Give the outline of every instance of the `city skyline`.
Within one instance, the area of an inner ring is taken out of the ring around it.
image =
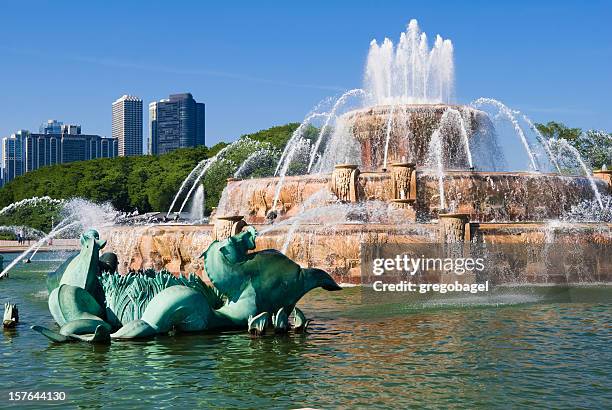
[[[24,174],[46,166],[102,158],[109,158],[118,156],[118,138],[106,137],[94,134],[82,134],[80,125],[72,124],[64,124],[55,120],[50,120],[40,126],[38,134],[22,129],[2,139],[1,157],[2,161],[2,173],[1,184],[3,185]]]
[[[238,3],[231,7],[214,4],[187,3],[183,8],[157,2],[153,8],[109,2],[101,5],[70,2],[25,4],[9,3],[4,6],[0,51],[9,63],[0,67],[5,103],[0,113],[0,136],[7,136],[25,125],[33,126],[44,117],[82,123],[99,135],[112,135],[108,104],[123,94],[138,95],[145,102],[157,100],[160,96],[187,90],[208,105],[208,144],[231,140],[242,134],[293,121],[299,121],[322,99],[362,85],[363,68],[371,39],[396,38],[411,18],[417,18],[426,32],[453,39],[456,59],[457,102],[466,103],[480,97],[494,97],[529,115],[535,122],[561,121],[572,127],[612,129],[611,107],[607,97],[612,91],[607,69],[612,63],[612,48],[603,39],[612,37],[612,29],[607,23],[611,5],[597,0],[587,4],[543,1],[536,4],[529,2],[456,4],[448,1],[435,8],[416,2],[389,2],[375,8],[361,2],[297,5]],[[84,15],[95,16],[77,37],[70,26],[59,25],[48,31],[46,25],[51,15],[61,19],[77,19]],[[130,22],[129,26],[114,18],[120,11]],[[29,29],[19,29],[26,15]]]

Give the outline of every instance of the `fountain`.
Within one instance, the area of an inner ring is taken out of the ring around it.
[[[363,245],[445,242],[546,244],[552,220],[565,221],[555,229],[555,241],[610,244],[612,239],[609,216],[610,170],[592,173],[576,151],[562,141],[547,141],[525,115],[492,98],[480,98],[465,106],[454,101],[453,43],[437,35],[431,48],[425,35],[413,19],[395,46],[391,40],[370,43],[362,88],[355,88],[313,109],[293,134],[276,164],[274,176],[242,179],[255,162],[280,156],[270,151],[252,152],[228,181],[219,204],[207,225],[171,224],[105,228],[101,234],[109,239],[109,248],[120,256],[121,269],[167,268],[174,273],[193,271],[204,276],[205,269],[198,253],[207,243],[235,234],[250,224],[262,232],[259,243],[262,248],[281,249],[290,257],[307,266],[321,266],[340,282],[359,283]],[[169,212],[187,187],[192,184],[181,210],[210,163],[223,158],[223,152],[197,166],[183,184]],[[529,281],[542,281],[541,276],[529,274]],[[610,281],[609,273],[596,277]],[[567,220],[585,214],[591,215],[582,219]]]

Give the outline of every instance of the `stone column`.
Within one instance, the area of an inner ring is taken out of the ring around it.
[[[357,165],[349,164],[339,164],[336,165],[331,177],[330,184],[330,189],[338,198],[342,202],[359,202],[357,185],[360,172]]]
[[[241,215],[233,215],[229,216],[218,216],[215,218],[214,227],[213,238],[220,241],[226,239],[231,236],[233,236],[241,232],[243,228],[247,226],[246,222]]]
[[[416,200],[416,167],[414,163],[393,163],[391,166],[391,182],[393,199],[400,200],[409,200],[413,201]]]
[[[608,186],[608,189],[609,193],[612,193],[612,170],[596,170],[598,171],[593,171],[593,176],[606,182]]]
[[[469,214],[457,213],[448,213],[446,214],[439,214],[439,241],[442,243],[450,243],[467,242],[471,241],[471,232],[469,220]]]

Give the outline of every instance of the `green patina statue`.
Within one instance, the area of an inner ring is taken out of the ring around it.
[[[112,339],[125,339],[149,337],[174,330],[188,332],[221,329],[247,328],[252,335],[260,335],[270,326],[278,333],[286,332],[290,328],[289,315],[293,316],[293,327],[297,333],[305,330],[309,322],[295,305],[308,291],[318,287],[328,290],[341,290],[339,286],[325,271],[318,269],[304,269],[276,249],[249,253],[255,247],[256,230],[250,226],[244,231],[223,241],[214,241],[203,254],[206,271],[213,285],[206,284],[195,274],[176,277],[166,271],[147,270],[141,273],[122,275],[117,274],[118,261],[114,253],[99,254],[105,244],[94,229],[81,235],[81,253],[65,262],[49,279],[49,309],[60,328],[58,332],[37,325],[32,328],[56,342],[79,340],[93,342],[108,342]]]

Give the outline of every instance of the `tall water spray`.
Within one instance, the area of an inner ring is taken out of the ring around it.
[[[417,20],[412,19],[409,24],[406,31],[400,35],[400,40],[395,48],[391,40],[387,38],[379,45],[376,40],[372,40],[367,60],[364,83],[372,105],[376,105],[396,103],[451,103],[454,97],[454,71],[453,48],[452,42],[437,35],[433,47],[429,49],[427,35],[420,30]]]

